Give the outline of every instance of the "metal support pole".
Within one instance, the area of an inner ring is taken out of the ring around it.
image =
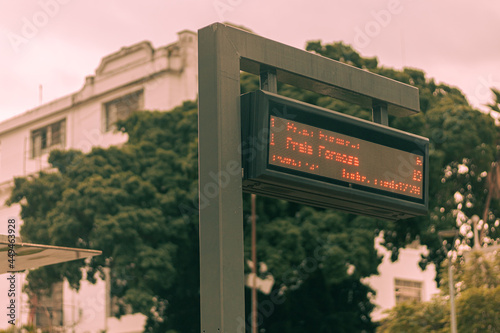
[[[372,118],[373,122],[388,126],[388,114],[387,105],[375,104],[372,108]]]
[[[457,333],[456,311],[455,306],[455,291],[453,275],[452,269],[451,254],[449,257],[448,267],[449,281],[450,303],[451,311],[450,309],[451,317],[451,333]]]
[[[267,66],[261,65],[260,70],[260,89],[274,93],[277,93],[277,82],[276,69]]]
[[[200,252],[200,287],[201,333],[245,333],[244,287],[243,212],[242,208],[241,149],[240,88],[239,83],[240,63],[239,58],[227,55],[233,50],[232,45],[224,42],[228,39],[222,30],[217,25],[199,30],[198,40],[200,56],[199,60],[199,114],[198,118],[199,136],[199,208]]]
[[[451,333],[457,333],[456,311],[455,306],[455,291],[453,275],[452,268],[452,255],[453,255],[452,251],[454,246],[455,246],[455,242],[458,236],[458,230],[453,229],[451,230],[443,230],[438,232],[438,236],[444,251],[446,252],[447,250],[443,242],[443,238],[453,239],[451,248],[449,254],[447,255],[448,259],[448,277],[450,300],[450,313],[451,329]]]
[[[251,205],[252,239],[251,238],[252,246],[252,260],[253,264],[252,271],[253,275],[252,288],[252,333],[257,333],[257,290],[256,286],[257,278],[257,266],[256,243],[256,195],[251,193]]]

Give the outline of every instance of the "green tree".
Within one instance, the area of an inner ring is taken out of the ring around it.
[[[129,136],[128,143],[121,147],[95,148],[88,154],[72,151],[52,151],[49,160],[58,173],[40,173],[37,177],[16,179],[10,203],[21,203],[23,223],[22,237],[30,241],[65,246],[99,248],[104,255],[93,258],[85,268],[87,279],[94,282],[96,273],[103,277],[103,268],[111,268],[112,294],[119,299],[124,310],[126,303],[148,316],[147,331],[164,332],[170,329],[180,332],[195,332],[199,330],[199,273],[197,217],[193,208],[197,197],[197,159],[196,104],[189,102],[170,112],[139,112],[117,126]],[[318,327],[318,332],[350,332],[354,326],[361,331],[372,331],[374,327],[370,320],[371,304],[368,298],[369,289],[358,281],[376,272],[379,261],[374,245],[373,220],[330,211],[319,211],[287,202],[261,198],[259,202],[259,255],[276,279],[275,290],[285,290],[284,302],[266,322],[270,332],[281,332],[289,326],[288,332],[298,332],[300,327]],[[69,262],[36,270],[28,275],[28,290],[33,293],[49,289],[53,283],[65,278],[77,289],[82,276],[82,262]],[[315,297],[308,297],[311,289],[325,301],[317,303]],[[304,304],[308,304],[308,311],[304,311]]]
[[[199,332],[199,287],[198,228],[196,216],[183,217],[178,208],[179,202],[194,202],[197,196],[197,111],[195,102],[188,102],[170,113],[143,112],[132,115],[127,121],[119,124],[121,130],[129,135],[129,142],[122,147],[95,148],[88,154],[72,151],[52,151],[49,159],[51,164],[58,169],[58,173],[42,173],[30,179],[17,178],[10,202],[21,202],[21,213],[24,223],[21,232],[24,238],[36,243],[47,243],[65,246],[102,249],[104,255],[93,258],[85,269],[89,280],[94,281],[97,272],[103,278],[103,268],[111,268],[112,294],[120,300],[122,312],[126,304],[132,305],[133,309],[148,316],[147,331],[162,332],[173,329],[183,332]],[[78,289],[83,262],[78,261],[46,267],[32,272],[28,275],[28,290],[33,293],[49,289],[54,282],[66,277],[72,286]]]
[[[443,297],[435,297],[432,301],[423,303],[413,302],[405,302],[395,307],[388,312],[388,316],[377,330],[378,333],[398,333],[402,332],[409,333],[446,333],[450,332],[449,313],[449,303]]]
[[[482,288],[493,289],[500,286],[500,254],[492,253],[485,253],[480,250],[472,250],[464,256],[458,258],[453,263],[453,279],[457,287],[457,293],[459,294],[473,288]],[[449,294],[448,285],[449,278],[447,273],[443,274],[448,268],[448,260],[444,260],[441,267],[442,275],[441,280],[442,284],[440,288],[445,295]]]
[[[301,207],[292,215],[280,217],[276,213],[277,208],[273,201],[289,210],[296,205],[259,197],[258,204],[260,206],[258,218],[257,253],[258,260],[266,263],[275,279],[275,284],[270,295],[259,294],[259,314],[265,319],[261,327],[267,332],[284,332],[295,333],[307,331],[320,332],[369,332],[374,330],[375,326],[370,319],[370,314],[374,307],[369,300],[369,295],[374,292],[368,287],[360,282],[362,278],[376,273],[380,260],[374,248],[373,221],[365,217],[352,215],[326,210],[318,210],[308,207]],[[250,247],[249,241],[250,237],[246,237],[246,249],[248,258]],[[247,308],[247,318],[251,318],[249,302]],[[278,303],[273,299],[280,294]],[[248,235],[250,230],[246,228]]]
[[[436,231],[457,228],[464,225],[460,241],[464,244],[472,244],[471,222],[470,218],[474,215],[483,216],[488,194],[487,176],[491,168],[491,163],[497,160],[499,131],[490,115],[472,108],[460,89],[444,84],[437,84],[434,79],[426,77],[423,71],[410,68],[396,70],[379,66],[375,58],[363,58],[353,54],[353,50],[342,43],[323,45],[317,41],[308,43],[306,49],[336,60],[346,62],[350,64],[419,88],[421,113],[413,116],[397,118],[390,117],[390,126],[426,137],[430,139],[429,192],[429,215],[394,223],[387,223],[385,230],[385,245],[393,254],[393,260],[397,259],[399,249],[416,239],[429,248],[429,254],[422,259],[421,265],[424,269],[428,263],[434,263],[437,268],[446,257]],[[307,93],[308,101],[321,106],[371,120],[370,111],[317,94]],[[500,206],[498,200],[492,200],[484,224],[490,242],[500,238],[499,222]],[[500,97],[493,91],[497,99],[492,108],[499,106]]]
[[[500,319],[497,314],[500,307],[500,273],[499,275],[500,253],[493,253],[485,254],[480,251],[473,251],[466,257],[462,257],[453,263],[454,278],[456,291],[456,303],[457,331],[463,333],[496,332],[500,331]],[[448,281],[448,274],[442,273],[443,280],[441,284],[441,294],[436,296],[429,302],[418,303],[414,302],[406,302],[398,305],[389,311],[387,317],[376,332],[387,333],[406,332],[410,333],[431,332],[450,332],[450,311]],[[441,270],[447,272],[448,264],[444,261]]]
[[[457,325],[459,333],[477,333],[500,332],[500,318],[498,315],[498,310],[500,307],[500,285],[495,288],[477,287],[470,288],[463,292],[457,300]]]

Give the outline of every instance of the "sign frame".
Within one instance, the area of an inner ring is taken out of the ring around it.
[[[243,204],[242,199],[240,93],[240,70],[259,75],[262,71],[270,69],[278,81],[372,109],[374,121],[388,125],[388,114],[399,116],[414,114],[420,112],[418,88],[324,57],[270,40],[243,30],[220,23],[215,23],[198,30],[198,59],[199,109],[198,120],[199,186],[200,283],[201,333],[244,332],[246,321],[244,307]]]

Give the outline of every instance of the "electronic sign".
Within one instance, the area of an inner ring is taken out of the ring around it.
[[[270,196],[320,207],[334,208],[360,214],[395,220],[426,214],[428,203],[428,139],[333,111],[321,108],[263,91],[258,91],[241,96],[242,122],[242,150],[244,175],[243,186],[244,191]]]
[[[338,180],[417,198],[422,198],[423,178],[423,156],[389,147],[354,137],[308,125],[271,115],[270,120],[269,165],[271,165],[309,173],[327,179]],[[403,172],[401,168],[403,163],[406,168]]]

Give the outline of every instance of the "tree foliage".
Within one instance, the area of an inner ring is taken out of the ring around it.
[[[352,48],[341,43],[323,45],[319,42],[310,42],[306,48],[327,57],[350,64],[416,87],[419,91],[421,112],[415,116],[396,118],[390,116],[390,126],[429,138],[430,142],[429,189],[429,215],[411,219],[393,224],[388,223],[385,234],[385,246],[393,252],[393,259],[397,258],[398,250],[417,238],[430,249],[429,253],[421,262],[423,269],[428,263],[433,263],[438,267],[446,255],[437,236],[437,231],[460,228],[461,234],[460,240],[463,245],[472,245],[471,219],[473,215],[483,216],[488,189],[486,178],[492,163],[497,160],[499,132],[492,117],[488,114],[473,108],[459,89],[442,83],[436,83],[434,79],[426,77],[424,72],[417,69],[407,68],[396,70],[379,66],[377,61],[372,58],[365,58],[353,54]],[[366,119],[370,119],[370,110],[364,110],[333,99],[315,94],[309,93],[309,102]],[[493,200],[486,214],[487,221],[479,221],[486,231],[485,243],[490,243],[499,238],[500,206],[498,200]],[[491,108],[498,107],[500,100],[497,90],[493,89],[496,100]]]
[[[259,294],[259,304],[263,304],[258,313],[265,319],[260,327],[267,332],[284,332],[297,333],[306,331],[323,332],[369,332],[374,330],[375,326],[370,319],[370,314],[374,307],[369,300],[369,295],[374,292],[367,286],[360,282],[362,278],[376,273],[380,260],[374,246],[374,234],[373,229],[377,227],[373,220],[364,217],[345,214],[328,210],[320,211],[307,207],[293,208],[294,214],[283,215],[294,204],[259,197],[257,248],[257,258],[269,267],[269,272],[275,277],[275,284],[270,295]],[[245,234],[247,257],[250,257],[250,231],[247,226]],[[247,318],[250,318],[250,303],[247,304]],[[285,211],[278,211],[283,207],[287,207]]]
[[[164,332],[171,327],[183,332],[197,332],[199,324],[199,298],[198,229],[196,216],[185,217],[180,214],[178,206],[180,202],[193,202],[197,196],[197,103],[187,102],[170,113],[144,112],[134,114],[126,121],[119,124],[121,130],[129,135],[129,142],[121,147],[95,148],[88,154],[72,151],[52,151],[49,160],[58,172],[41,174],[31,179],[17,178],[10,202],[21,202],[21,215],[24,221],[21,232],[24,238],[32,242],[65,246],[101,249],[104,255],[92,258],[86,269],[87,278],[94,282],[97,272],[103,278],[103,267],[111,268],[112,294],[120,300],[122,313],[126,304],[148,316],[148,331]],[[35,292],[50,288],[52,283],[67,278],[71,285],[77,289],[82,276],[80,268],[84,262],[78,261],[54,266],[50,266],[31,272],[28,276],[28,291]]]
[[[456,289],[456,307],[457,329],[459,333],[499,332],[500,328],[500,318],[497,313],[500,308],[500,276],[499,272],[500,252],[485,254],[480,251],[473,251],[466,257],[461,257],[453,263],[454,284]],[[450,331],[450,307],[448,283],[448,276],[445,272],[449,269],[446,260],[442,266],[442,273],[441,294],[434,297],[431,301],[422,303],[412,302],[406,302],[398,305],[389,311],[388,316],[376,332],[385,333],[406,332],[410,333],[431,332],[442,333]]]
[[[388,318],[382,321],[382,325],[377,330],[378,333],[398,333],[402,332],[409,333],[446,333],[450,332],[449,312],[449,303],[444,298],[436,297],[432,301],[423,303],[413,302],[405,302],[393,308],[389,313]]]

